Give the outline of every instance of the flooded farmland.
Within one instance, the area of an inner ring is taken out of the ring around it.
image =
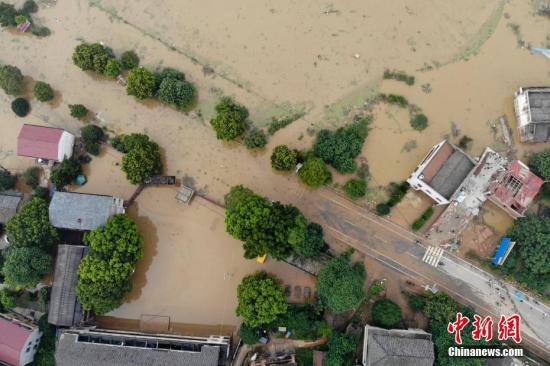
[[[244,184],[271,198],[291,203],[305,187],[297,183],[295,175],[273,174],[268,158],[273,147],[282,143],[301,150],[311,146],[310,129],[341,126],[351,120],[355,111],[362,111],[368,98],[379,92],[400,94],[422,109],[430,121],[427,129],[419,133],[410,127],[408,111],[379,103],[372,110],[374,119],[361,157],[369,161],[372,188],[405,179],[433,145],[448,137],[455,143],[464,134],[474,139],[470,152],[478,156],[487,145],[499,151],[507,151],[493,125],[499,116],[507,116],[515,140],[511,153],[521,158],[530,151],[548,148],[550,144],[522,145],[517,141],[512,95],[519,86],[549,84],[550,60],[531,54],[524,45],[543,46],[550,31],[550,20],[534,14],[534,2],[521,0],[403,1],[351,0],[341,4],[318,1],[270,0],[202,1],[199,7],[194,1],[135,2],[106,0],[40,1],[39,21],[52,29],[52,36],[41,39],[4,30],[0,31],[0,63],[17,65],[28,78],[49,82],[58,94],[55,103],[41,103],[31,98],[32,116],[20,120],[9,111],[7,95],[0,94],[1,165],[22,171],[29,160],[15,157],[15,140],[22,122],[59,126],[77,134],[83,124],[69,116],[67,104],[84,103],[96,116],[95,121],[112,133],[145,132],[162,147],[167,174],[188,178],[195,188],[220,203],[232,185]],[[109,316],[137,320],[143,314],[163,314],[182,324],[235,325],[236,287],[243,275],[260,268],[282,275],[294,276],[291,281],[310,283],[283,263],[271,261],[263,266],[243,259],[241,245],[226,235],[221,210],[200,200],[185,208],[174,200],[175,191],[168,189],[146,189],[129,213],[143,229],[146,240],[146,257],[138,267],[133,291],[123,306]],[[199,100],[196,111],[185,114],[156,103],[135,101],[115,82],[86,73],[72,64],[71,53],[81,40],[107,43],[117,55],[128,49],[134,49],[148,68],[175,66],[197,85]],[[231,95],[250,109],[252,123],[264,128],[273,117],[283,117],[300,110],[306,115],[273,136],[264,153],[251,154],[239,143],[226,144],[216,140],[208,121],[220,95]],[[89,181],[82,191],[129,197],[133,191],[116,165],[120,157],[110,150],[97,157],[88,169]],[[411,197],[403,202],[403,217],[395,219],[405,226],[428,205],[425,198]],[[413,86],[381,79],[385,68],[403,70],[417,78]],[[485,216],[490,225],[506,229],[493,220]]]

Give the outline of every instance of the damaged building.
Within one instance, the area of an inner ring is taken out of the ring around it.
[[[550,87],[521,87],[514,95],[514,105],[520,139],[521,142],[529,142],[538,143],[550,141]]]

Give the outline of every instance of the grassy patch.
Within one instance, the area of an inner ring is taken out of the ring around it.
[[[294,113],[290,115],[279,118],[272,117],[272,122],[271,122],[268,127],[268,135],[272,135],[279,130],[285,127],[295,121],[299,119],[305,115],[305,111],[300,111]]]
[[[397,71],[385,70],[383,75],[384,79],[391,79],[400,81],[404,82],[408,85],[412,86],[415,82],[415,77],[411,75],[406,74],[404,71]]]

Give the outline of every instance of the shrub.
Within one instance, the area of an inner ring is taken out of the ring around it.
[[[45,201],[48,200],[49,196],[49,192],[47,188],[45,187],[38,186],[34,189],[33,193],[33,196],[41,199]]]
[[[130,50],[122,53],[121,58],[121,62],[124,69],[129,70],[130,70],[139,66],[140,60],[136,53],[134,51]]]
[[[18,25],[18,26],[28,21],[28,20],[27,16],[23,15],[17,15],[15,18],[16,25]]]
[[[70,104],[69,106],[70,114],[73,117],[79,119],[86,117],[89,111],[88,110],[84,105],[80,104],[73,104],[75,105]]]
[[[45,37],[50,35],[51,33],[50,29],[44,26],[40,26],[32,25],[31,28],[31,33],[36,36],[41,37]]]
[[[42,309],[46,310],[49,302],[50,296],[50,291],[49,287],[43,287],[38,291],[37,300],[38,303]]]
[[[23,7],[21,9],[21,13],[26,14],[30,14],[34,13],[38,11],[38,6],[34,0],[26,0],[24,3]]]
[[[24,117],[29,113],[30,109],[30,105],[26,99],[22,98],[16,98],[16,99],[12,101],[11,106],[12,110],[16,115],[20,117]]]
[[[404,82],[409,86],[414,85],[415,81],[415,77],[407,74],[405,72],[401,71],[391,71],[386,69],[383,74],[384,79],[392,79]]]
[[[139,99],[144,99],[148,98],[153,97],[156,90],[156,81],[154,75],[148,70],[142,67],[138,67],[133,69],[128,73],[127,88],[127,94],[134,96]]]
[[[371,285],[368,290],[368,295],[371,296],[377,296],[381,294],[384,290],[385,289],[385,285],[383,281],[374,281]]]
[[[424,130],[428,125],[428,119],[424,114],[420,113],[416,114],[411,118],[410,123],[413,128],[414,129],[420,131]]]
[[[415,220],[411,226],[414,231],[416,231],[423,227],[426,222],[430,219],[433,214],[433,208],[429,207],[421,216],[419,219]]]
[[[22,177],[25,183],[33,189],[37,187],[39,183],[40,177],[40,171],[41,171],[39,167],[30,167],[23,173]]]
[[[315,188],[319,187],[331,181],[332,176],[326,165],[322,159],[317,157],[308,157],[299,171],[299,176],[302,181],[307,185]]]
[[[166,78],[160,83],[159,90],[159,100],[174,107],[182,110],[188,108],[193,101],[195,94],[195,86],[188,81],[171,78]]]
[[[298,154],[295,150],[291,150],[285,145],[280,145],[275,147],[272,153],[271,158],[271,164],[273,169],[281,171],[290,171],[296,166],[297,162],[297,158]]]
[[[33,89],[33,93],[34,95],[39,101],[44,102],[52,100],[54,98],[54,94],[53,90],[49,84],[41,81],[37,81],[34,85]]]
[[[89,43],[83,43],[76,46],[72,56],[73,62],[75,65],[85,71],[90,70],[103,74],[108,60],[113,57],[111,52],[99,43],[87,44]]]
[[[387,95],[383,94],[381,96],[383,100],[389,104],[397,105],[404,108],[408,106],[409,105],[408,101],[404,96],[392,94]]]
[[[18,13],[14,6],[12,4],[8,4],[4,2],[0,2],[0,24],[2,27],[15,26],[16,26],[15,17],[16,17]]]
[[[24,88],[24,80],[23,76],[21,72],[17,67],[9,65],[5,65],[0,68],[0,87],[4,90],[6,94],[11,95],[18,95],[22,93]]]
[[[255,328],[249,326],[244,323],[240,326],[239,334],[244,344],[252,345],[258,343],[260,337],[259,334],[259,330]]]
[[[424,309],[425,303],[425,299],[423,296],[415,295],[413,294],[408,297],[408,304],[411,309],[415,311],[421,311]]]
[[[118,75],[120,75],[123,67],[120,61],[119,61],[115,58],[110,58],[107,62],[104,70],[104,74],[109,77],[113,79],[116,79]]]
[[[406,181],[404,181],[400,183],[396,183],[394,182],[390,183],[390,194],[391,192],[390,198],[387,203],[389,207],[393,207],[394,206],[398,203],[400,202],[407,192],[410,186],[409,185]]]
[[[249,149],[256,149],[263,148],[267,143],[267,139],[265,133],[261,130],[255,130],[246,134],[245,138],[244,139],[245,146]]]
[[[358,179],[350,179],[344,186],[344,190],[349,197],[355,200],[365,196],[366,192],[366,183],[364,180]]]
[[[249,115],[248,110],[243,106],[235,102],[231,98],[225,97],[220,100],[220,101],[216,107],[217,114],[210,122],[216,133],[217,138],[223,140],[231,140],[237,138],[245,132],[246,126],[245,122]]]
[[[372,309],[372,319],[375,324],[384,328],[389,329],[394,328],[399,325],[402,319],[402,312],[399,306],[395,303],[388,299],[382,299],[375,302]]]
[[[164,68],[160,73],[158,76],[159,81],[161,82],[166,79],[172,79],[181,81],[185,81],[186,79],[185,74],[182,72],[173,68]]]
[[[0,303],[4,309],[12,309],[17,306],[17,302],[16,301],[17,299],[14,292],[6,288],[2,288],[0,291]]]
[[[381,203],[376,206],[376,210],[377,214],[381,216],[388,215],[390,212],[390,207],[388,204],[384,203]]]
[[[99,144],[95,142],[90,142],[88,141],[84,143],[84,147],[86,151],[87,152],[92,155],[96,156],[99,155],[100,151],[100,144]]]
[[[473,139],[466,135],[465,135],[460,139],[458,144],[460,148],[465,149],[463,150],[469,149],[470,146],[473,141]]]
[[[9,190],[14,188],[17,180],[16,176],[7,170],[0,168],[0,191],[2,191]]]
[[[532,154],[529,158],[529,165],[533,172],[542,178],[546,181],[550,181],[550,148],[545,150],[537,153]]]
[[[31,288],[35,287],[44,275],[52,271],[52,258],[40,248],[34,247],[11,247],[8,251],[3,269],[6,284],[13,288]]]
[[[116,136],[111,138],[110,137],[110,142],[111,146],[117,150],[117,151],[125,153],[126,152],[123,141],[123,137],[121,136]]]
[[[82,140],[86,142],[90,142],[95,143],[99,142],[103,139],[104,135],[104,133],[102,129],[98,126],[96,125],[90,124],[83,127],[81,128],[81,132]]]
[[[128,152],[122,159],[122,169],[126,174],[127,179],[133,184],[138,184],[143,182],[146,178],[163,173],[162,172],[162,164],[159,145],[147,139],[147,142],[142,142],[134,146],[129,146],[129,143],[125,141],[125,148]]]
[[[72,183],[82,172],[81,164],[77,160],[73,159],[65,159],[60,163],[58,164],[52,169],[50,178],[52,183],[55,184],[56,188],[59,190],[63,188],[67,185]]]

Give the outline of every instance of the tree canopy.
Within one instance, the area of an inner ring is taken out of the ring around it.
[[[210,122],[216,133],[217,138],[223,140],[231,140],[237,138],[245,132],[246,128],[246,119],[248,118],[249,114],[248,110],[243,106],[237,103],[230,98],[224,96],[216,106],[217,114]]]
[[[358,199],[365,196],[367,184],[365,180],[361,179],[351,179],[345,183],[344,187],[343,187],[345,192],[350,198],[354,199]]]
[[[0,68],[0,87],[4,90],[6,94],[11,95],[18,95],[22,93],[24,88],[24,79],[20,69],[14,66],[9,65],[5,65]]]
[[[387,329],[391,329],[397,327],[400,323],[402,319],[402,313],[401,309],[397,304],[392,301],[388,299],[380,299],[373,304],[372,311],[372,317],[374,324],[382,327]]]
[[[136,263],[143,257],[143,237],[138,231],[137,225],[125,214],[117,214],[110,218],[104,227],[100,227],[88,233],[85,237],[85,241],[90,247],[89,253],[82,261],[79,268],[79,281],[77,287],[77,294],[84,309],[91,310],[97,314],[102,314],[110,311],[120,306],[126,293],[131,290],[131,276],[134,271]]]
[[[3,27],[14,26],[16,25],[15,18],[16,17],[18,13],[14,6],[14,5],[3,2],[0,2],[0,25]]]
[[[5,262],[2,270],[5,278],[5,283],[12,288],[31,288],[35,287],[43,276],[52,271],[52,257],[46,253],[41,249],[37,247],[22,247],[17,246],[11,247],[7,250]]]
[[[529,159],[529,166],[533,169],[534,173],[538,175],[546,181],[550,181],[550,148],[541,152],[532,154]]]
[[[308,223],[304,216],[302,214],[298,214],[294,220],[295,226],[290,229],[288,241],[293,247],[294,251],[298,254],[307,257],[311,257],[319,255],[326,244],[323,238],[323,229],[318,223]]]
[[[295,168],[297,163],[298,155],[297,151],[289,149],[286,145],[280,145],[275,147],[272,153],[271,158],[271,164],[273,169],[281,171],[289,171]]]
[[[0,168],[0,191],[2,191],[9,190],[14,188],[17,180],[17,177],[14,175],[9,171],[2,168]]]
[[[110,50],[98,43],[82,43],[76,46],[72,56],[73,62],[76,66],[85,71],[94,71],[103,74],[108,61],[113,57],[112,53]]]
[[[127,152],[122,159],[122,169],[126,174],[127,179],[133,184],[137,184],[141,183],[147,178],[156,175],[161,174],[163,169],[159,145],[150,140],[146,135],[140,134],[131,134],[122,138],[122,147]]]
[[[180,80],[175,78],[167,77],[162,80],[159,87],[159,95],[158,93],[159,100],[178,109],[183,110],[189,107],[193,101],[195,94],[195,88],[193,84],[185,80]]]
[[[299,171],[299,176],[302,181],[308,186],[316,188],[321,186],[329,182],[332,178],[332,176],[326,165],[322,159],[314,156],[312,156],[307,158],[302,166]]]
[[[57,230],[50,224],[48,216],[48,204],[42,199],[35,197],[28,203],[21,208],[18,213],[7,222],[6,229],[9,241],[15,246],[22,247],[38,247],[48,251],[54,244],[57,244],[59,238]]]
[[[34,85],[33,90],[33,94],[36,98],[38,100],[42,102],[51,101],[54,97],[54,92],[52,88],[48,83],[41,81],[37,81]]]
[[[353,366],[354,364],[352,359],[352,355],[355,351],[357,346],[355,340],[352,336],[341,334],[343,333],[337,333],[332,336],[327,344],[328,348],[328,352],[326,358],[326,366]]]
[[[114,58],[110,58],[107,62],[104,70],[104,74],[109,77],[113,79],[115,79],[121,74],[123,67],[121,62]]]
[[[73,105],[71,104],[68,106],[70,111],[70,115],[75,118],[80,119],[84,118],[88,113],[88,110],[84,105],[80,104],[75,104]]]
[[[368,134],[368,119],[362,119],[344,127],[340,128],[335,131],[327,130],[321,130],[318,134],[314,149],[315,154],[320,157],[326,162],[335,168],[341,173],[350,173],[356,171],[356,165],[354,158],[358,156],[362,149],[365,140]]]
[[[236,311],[237,315],[243,317],[244,323],[252,327],[268,324],[276,320],[279,315],[286,313],[287,309],[286,299],[283,287],[278,283],[276,278],[264,272],[258,272],[244,277],[237,290],[238,304]]]
[[[318,275],[317,288],[319,297],[324,304],[330,309],[338,313],[347,311],[352,309],[359,305],[365,297],[364,288],[366,273],[363,263],[358,263],[353,265],[350,263],[348,255],[341,255],[330,260],[323,268]]]
[[[26,117],[30,110],[30,104],[25,98],[19,97],[15,99],[14,99],[11,104],[12,111],[19,117]]]
[[[142,67],[137,67],[129,71],[127,81],[127,94],[134,96],[139,99],[144,99],[148,98],[153,97],[156,91],[156,81],[155,77],[152,72]]]
[[[130,70],[138,66],[139,66],[140,59],[139,58],[135,52],[131,50],[122,53],[121,58],[122,65],[125,69]]]
[[[82,168],[80,163],[76,160],[71,158],[72,159],[65,159],[60,163],[54,166],[53,170],[52,168],[50,179],[53,184],[55,184],[57,189],[61,189],[70,184],[74,181],[76,177],[82,173]]]
[[[267,138],[265,134],[262,130],[254,130],[246,134],[244,141],[247,148],[248,149],[256,149],[263,148],[267,143]]]

